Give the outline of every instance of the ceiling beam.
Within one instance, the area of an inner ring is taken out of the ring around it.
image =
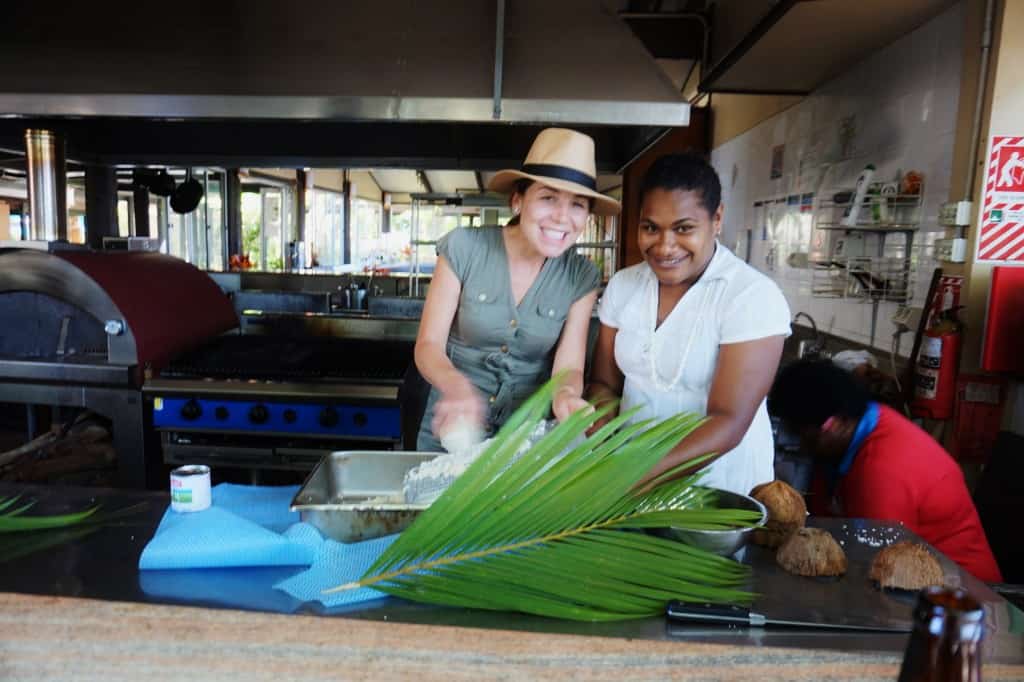
[[[417,175],[426,191],[429,194],[433,193],[433,189],[425,172],[421,170],[417,170]]]
[[[774,26],[801,0],[779,0],[753,28],[728,52],[715,64],[710,67],[698,85],[698,90],[701,92],[714,91],[714,82],[724,74],[737,62]]]
[[[378,190],[383,193],[385,190],[378,179],[377,179],[372,170],[368,170],[367,172],[370,177],[375,184]]]

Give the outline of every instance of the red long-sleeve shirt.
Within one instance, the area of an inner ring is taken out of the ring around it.
[[[962,472],[951,456],[929,435],[894,410],[884,405],[880,407],[878,423],[859,449],[847,474],[839,479],[836,495],[842,515],[847,516],[900,522],[977,578],[989,582],[1002,582],[1002,577],[967,489]],[[819,505],[825,496],[815,495],[819,504],[811,506],[814,513],[825,512]]]

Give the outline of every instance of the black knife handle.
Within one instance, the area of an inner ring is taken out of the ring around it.
[[[667,616],[673,619],[683,621],[708,623],[735,624],[747,626],[752,625],[749,610],[739,606],[724,604],[716,604],[696,602],[686,602],[674,600],[667,605]]]

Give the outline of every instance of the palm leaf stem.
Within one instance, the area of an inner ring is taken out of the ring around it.
[[[475,560],[570,538],[608,528],[623,527],[629,520],[630,516],[621,516],[608,519],[585,526],[506,544],[488,547],[484,549],[456,554],[451,554],[417,563],[407,564],[396,570],[383,573],[329,589],[324,592],[330,593],[370,586],[380,583],[391,581],[399,577],[420,572],[429,572],[440,567]],[[696,512],[679,511],[679,515]],[[733,563],[724,561],[723,566]],[[644,527],[642,526],[625,526],[629,527]]]

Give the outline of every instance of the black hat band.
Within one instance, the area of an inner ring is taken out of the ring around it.
[[[571,182],[585,187],[596,192],[596,179],[589,175],[580,171],[568,167],[552,164],[524,164],[521,168],[522,172],[527,174],[553,178]]]

